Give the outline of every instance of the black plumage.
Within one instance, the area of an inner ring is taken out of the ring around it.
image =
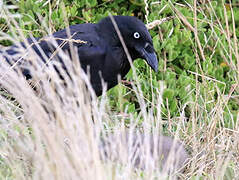
[[[90,70],[90,80],[93,88],[97,96],[102,95],[102,83],[101,76],[107,84],[107,90],[118,84],[118,75],[124,76],[130,71],[130,64],[128,60],[119,38],[110,18],[107,17],[95,24],[90,23],[73,25],[69,27],[71,38],[74,40],[73,45],[77,50],[81,66],[86,72],[88,65]],[[115,20],[130,54],[133,60],[140,58],[145,59],[150,66],[157,72],[158,67],[158,63],[153,44],[152,39],[144,23],[135,17],[125,16],[112,16]],[[32,48],[41,59],[46,62],[43,55],[39,49],[39,46],[48,58],[54,54],[56,60],[60,61],[64,67],[65,66],[59,55],[53,51],[57,50],[47,38],[40,39],[40,38],[34,39],[39,42],[35,45],[32,39],[28,39],[29,44],[33,44]],[[70,54],[70,46],[68,42],[62,42],[68,38],[66,29],[53,33],[53,36],[58,44],[64,44],[61,49],[69,54]],[[12,56],[18,53],[16,44],[6,51],[4,56],[8,61],[10,56]],[[28,80],[32,77],[31,72],[25,66],[22,71]],[[78,40],[84,41],[86,43],[77,43]],[[20,44],[25,47],[23,43]],[[0,53],[3,53],[1,49]]]

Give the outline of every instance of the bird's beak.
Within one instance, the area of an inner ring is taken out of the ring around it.
[[[154,50],[151,50],[150,52],[146,50],[146,47],[148,46],[143,47],[145,48],[138,48],[137,51],[141,54],[142,58],[146,60],[146,61],[152,69],[156,72],[158,71],[158,63],[157,56]]]

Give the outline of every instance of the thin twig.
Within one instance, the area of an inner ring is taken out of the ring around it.
[[[165,22],[175,18],[175,16],[168,16],[170,17],[163,18],[160,20],[155,20],[152,22],[147,24],[146,26],[148,30],[153,29],[155,27],[160,25]]]

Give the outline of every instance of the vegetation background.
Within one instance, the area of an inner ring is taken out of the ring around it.
[[[137,119],[137,128],[141,128],[144,124],[145,119],[144,112],[156,121],[160,121],[162,133],[171,136],[177,136],[184,142],[192,157],[192,161],[185,175],[187,179],[239,179],[239,163],[238,127],[239,113],[239,59],[238,48],[239,26],[239,1],[211,0],[163,0],[159,1],[143,0],[51,0],[21,0],[15,1],[7,0],[0,3],[0,12],[6,9],[19,26],[12,23],[5,16],[0,16],[1,46],[10,46],[13,42],[7,35],[14,36],[19,27],[25,38],[30,36],[39,37],[49,34],[66,27],[67,23],[71,25],[81,23],[95,23],[110,13],[114,15],[123,15],[136,16],[147,24],[166,17],[171,17],[171,19],[156,26],[150,30],[159,61],[159,73],[154,73],[142,60],[134,63],[138,81],[140,85],[140,94],[133,87],[136,81],[131,70],[125,80],[107,93],[107,102],[109,109],[105,110],[111,120],[117,122],[123,120],[126,126],[130,126],[131,119]],[[0,176],[5,179],[13,179],[14,175],[13,165],[8,163],[0,153]],[[1,131],[3,141],[7,141],[8,132],[3,127]],[[141,100],[146,104],[142,109]],[[106,125],[114,127],[113,123]]]

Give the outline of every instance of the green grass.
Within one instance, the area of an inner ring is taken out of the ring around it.
[[[190,162],[182,179],[239,179],[238,152],[239,88],[239,57],[238,53],[239,19],[239,7],[235,0],[231,4],[221,1],[208,1],[196,4],[193,0],[181,1],[162,1],[158,2],[146,1],[124,1],[120,0],[110,1],[67,0],[61,1],[56,0],[52,1],[20,0],[21,1],[5,4],[1,10],[0,27],[0,38],[2,46],[7,46],[13,42],[22,40],[30,34],[37,37],[51,33],[66,27],[67,23],[72,24],[91,22],[96,22],[110,13],[112,14],[135,15],[146,22],[146,17],[150,23],[172,15],[174,18],[155,26],[150,31],[159,59],[159,72],[154,74],[144,61],[138,60],[134,62],[137,79],[131,70],[125,82],[110,90],[107,95],[100,98],[88,98],[86,90],[82,86],[86,80],[82,77],[83,81],[75,81],[66,88],[57,81],[57,76],[47,71],[52,79],[56,79],[55,83],[49,84],[38,68],[36,80],[41,79],[42,85],[40,94],[35,94],[25,80],[14,72],[9,70],[7,66],[1,65],[0,70],[0,84],[6,88],[9,94],[0,92],[0,179],[34,179],[38,178],[49,179],[94,179],[98,177],[104,179],[149,179],[155,176],[160,177],[159,171],[152,173],[151,171],[139,172],[119,163],[115,165],[102,163],[98,156],[96,144],[100,135],[126,127],[145,131],[149,130],[176,137],[182,141],[190,154]],[[80,78],[82,74],[76,65],[77,73],[71,76]],[[42,107],[43,105],[50,110],[48,115]],[[15,97],[17,102],[13,101],[10,96]],[[59,88],[57,92],[53,91],[56,86]],[[64,98],[62,103],[58,97]],[[124,158],[124,154],[120,154],[120,158]],[[129,82],[133,86],[126,86]],[[78,107],[76,101],[81,103]],[[34,57],[29,58],[34,62]]]

